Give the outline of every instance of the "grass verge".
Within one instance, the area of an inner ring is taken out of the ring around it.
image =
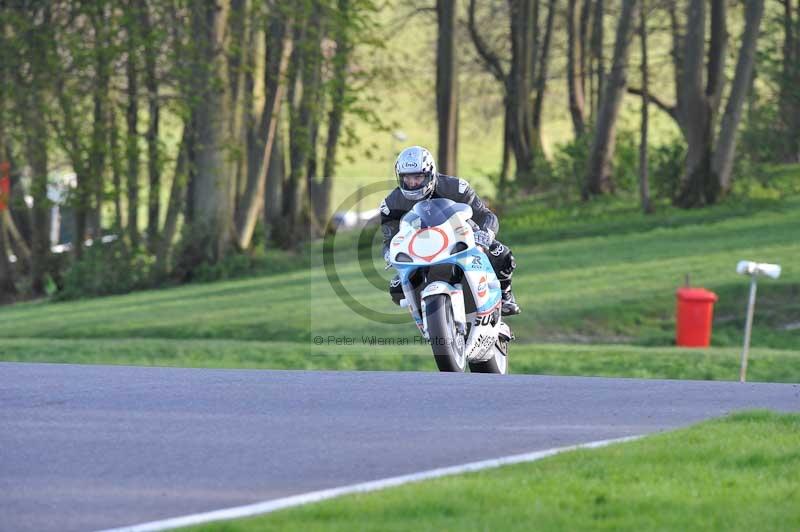
[[[435,371],[436,367],[426,345],[413,345],[402,348],[387,346],[319,346],[282,342],[119,338],[115,339],[43,339],[11,338],[5,340],[0,357],[2,361],[225,368],[272,369],[406,371]],[[510,371],[515,374],[582,375],[633,378],[725,380],[738,380],[741,350],[734,348],[686,349],[612,345],[520,344],[511,346]],[[782,350],[758,349],[751,353],[748,369],[748,380],[754,382],[800,382],[800,353]]]
[[[796,446],[800,435],[800,415],[783,415],[762,411],[736,414],[683,429],[601,449],[574,451],[536,462],[423,482],[375,493],[354,495],[259,517],[189,528],[198,531],[323,530],[327,531],[374,530],[690,530],[797,530],[800,526],[800,452]]]

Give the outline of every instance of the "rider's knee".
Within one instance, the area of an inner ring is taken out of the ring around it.
[[[489,251],[489,258],[496,272],[499,276],[506,277],[510,277],[516,267],[516,262],[510,249],[506,246],[498,241],[496,241]]]

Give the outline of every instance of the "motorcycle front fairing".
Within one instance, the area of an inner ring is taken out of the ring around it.
[[[426,297],[435,294],[445,294],[450,297],[457,329],[466,334],[466,355],[471,360],[482,360],[490,355],[502,321],[500,317],[501,294],[500,285],[487,256],[475,244],[473,231],[469,221],[472,215],[471,206],[441,198],[418,203],[402,219],[397,233],[390,243],[390,263],[397,269],[405,297],[405,301],[420,331],[425,338],[429,338],[424,320],[424,306]],[[466,279],[473,304],[466,308],[462,284],[438,280],[427,283],[418,294],[411,282],[412,275],[421,268],[441,267],[446,265],[455,266],[461,270],[462,279]]]

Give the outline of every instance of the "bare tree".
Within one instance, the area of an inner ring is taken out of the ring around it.
[[[623,0],[622,8],[617,29],[612,67],[609,77],[604,83],[604,89],[598,113],[597,125],[595,129],[588,161],[583,196],[585,198],[611,191],[613,184],[611,180],[611,161],[614,151],[616,122],[621,104],[627,85],[628,55],[634,21],[637,17],[639,6],[638,0]]]
[[[532,96],[537,78],[536,71],[538,65],[543,64],[542,54],[546,47],[540,47],[539,10],[539,0],[509,0],[510,37],[511,59],[506,70],[499,56],[489,48],[477,26],[475,13],[476,9],[476,0],[470,0],[468,15],[468,29],[475,48],[488,72],[504,87],[504,145],[514,153],[518,181],[524,189],[530,191],[538,185],[537,167],[543,160],[540,135],[535,126],[534,115],[536,96]],[[501,184],[507,165],[505,155],[501,175]]]
[[[668,4],[672,33],[672,52],[675,72],[676,104],[670,105],[650,92],[648,99],[675,120],[687,143],[687,154],[681,179],[681,187],[674,202],[681,207],[699,207],[716,202],[720,195],[728,192],[732,184],[732,163],[734,155],[736,133],[741,117],[743,104],[752,80],[758,36],[764,9],[764,0],[746,1],[744,9],[745,27],[741,38],[734,77],[722,118],[718,124],[719,109],[723,103],[725,58],[727,54],[727,1],[715,0],[711,2],[711,36],[706,47],[707,2],[700,0],[690,0],[686,14],[685,32],[681,32],[681,20],[674,2]],[[629,92],[642,95],[642,88],[630,88]]]
[[[754,70],[756,47],[761,20],[763,16],[764,6],[763,0],[751,0],[745,3],[745,28],[741,41],[741,45],[732,86],[721,122],[712,159],[712,175],[717,175],[723,193],[727,193],[730,189],[732,184],[732,169],[735,150],[735,138],[747,93],[750,89]]]
[[[683,107],[678,113],[688,146],[685,168],[681,181],[682,186],[675,203],[684,207],[694,207],[714,203],[721,192],[726,193],[730,186],[735,135],[740,119],[743,102],[752,76],[756,43],[764,6],[762,0],[753,0],[745,4],[745,28],[741,42],[735,76],[723,119],[718,139],[714,139],[716,116],[721,99],[723,79],[721,73],[724,63],[727,35],[725,20],[726,3],[722,0],[714,0],[711,5],[712,13],[712,34],[708,51],[708,77],[705,92],[703,88],[702,72],[705,44],[706,5],[702,0],[692,0],[689,7],[687,28],[684,47],[681,95]]]

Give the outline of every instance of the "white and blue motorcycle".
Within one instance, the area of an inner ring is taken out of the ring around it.
[[[399,230],[390,243],[390,265],[398,271],[404,295],[400,306],[408,308],[422,335],[431,345],[436,363],[440,371],[464,372],[468,364],[472,372],[507,374],[508,370],[508,347],[513,335],[509,327],[501,318],[502,295],[499,282],[483,249],[476,245],[473,232],[476,226],[471,220],[472,210],[470,206],[440,198],[418,202],[401,220]]]

